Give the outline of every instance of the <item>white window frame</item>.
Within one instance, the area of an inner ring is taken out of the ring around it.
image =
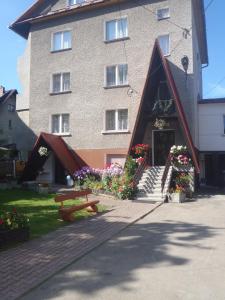
[[[104,127],[104,131],[103,129],[102,134],[117,133],[128,133],[129,131],[129,112],[128,108],[120,108],[118,109],[109,109],[105,110],[104,115],[104,123],[103,121]],[[127,129],[122,130],[118,129],[119,120],[118,117],[118,112],[121,110],[127,110]],[[107,123],[106,119],[107,111],[115,111],[115,129],[113,130],[107,130],[106,127],[106,123]]]
[[[61,113],[55,113],[57,114],[52,114],[50,117],[50,130],[51,134],[62,136],[67,136],[71,135],[70,130],[70,115],[69,113],[65,113],[59,114]],[[62,116],[64,115],[68,115],[69,117],[69,131],[67,132],[62,132]],[[53,116],[59,116],[59,132],[57,133],[53,133]]]
[[[104,42],[107,43],[113,42],[116,41],[120,41],[126,39],[130,38],[129,37],[128,21],[128,17],[126,16],[122,16],[114,19],[106,20],[104,22]],[[127,31],[125,36],[124,37],[117,37],[113,39],[109,39],[108,41],[107,37],[107,23],[112,22],[116,22],[116,35],[118,36],[118,21],[122,20],[125,19],[126,19],[127,23]]]
[[[80,5],[84,4],[86,1],[87,0],[83,0],[82,3],[75,3],[71,4],[71,2],[70,4],[71,0],[68,0],[67,5],[68,3],[69,8],[71,6]],[[77,0],[75,0],[75,1],[76,1]]]
[[[156,14],[157,20],[159,21],[164,20],[170,18],[170,8],[168,7],[165,7],[157,9]],[[168,16],[164,17],[160,17],[159,15],[159,11],[163,11],[161,10],[168,10]]]
[[[162,37],[168,36],[168,45],[169,43],[168,49],[169,49],[168,53],[164,54],[164,53],[162,54],[166,57],[171,55],[171,38],[169,33],[164,33],[166,34],[161,34],[158,36],[158,40],[159,44],[160,45],[159,38]],[[160,49],[162,50],[163,53],[163,50],[161,48],[161,46]]]
[[[57,31],[52,33],[51,36],[51,52],[58,52],[62,51],[71,50],[72,48],[72,30],[70,29],[64,29],[66,30]],[[63,48],[62,45],[63,47],[63,39],[64,41],[63,34],[66,32],[70,32],[71,36],[71,46],[67,48]],[[54,49],[54,35],[56,35],[57,34],[61,34],[61,48],[57,50]]]
[[[50,94],[57,94],[70,93],[71,91],[71,73],[69,72],[59,72],[57,73],[58,72],[54,73],[51,76],[51,81]],[[54,86],[53,81],[54,81],[53,79],[54,75],[60,75],[60,91],[56,92],[53,91],[53,84]],[[63,90],[63,76],[64,74],[68,74],[69,73],[70,75],[70,86],[68,90]]]
[[[125,87],[129,85],[128,76],[128,64],[126,63],[120,63],[122,64],[118,64],[105,66],[104,77],[104,87],[107,89],[117,87],[121,87],[125,86]],[[108,85],[107,82],[107,68],[111,68],[109,67],[114,67],[116,68],[115,71],[116,72],[115,77],[115,85]],[[121,84],[119,82],[119,66],[121,66],[122,65],[126,65],[127,67],[127,81],[125,83]]]

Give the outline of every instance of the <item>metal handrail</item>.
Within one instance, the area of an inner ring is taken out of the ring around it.
[[[162,178],[161,189],[162,194],[165,186],[166,181],[169,171],[171,164],[171,156],[169,152],[169,155],[168,155],[164,171]]]
[[[144,157],[144,158],[143,162],[139,165],[134,175],[134,184],[137,185],[148,163],[148,153],[146,153]]]

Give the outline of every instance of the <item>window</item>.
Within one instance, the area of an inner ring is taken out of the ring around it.
[[[69,6],[81,4],[85,2],[85,0],[69,0]]]
[[[170,41],[169,34],[165,35],[162,35],[158,37],[159,44],[162,51],[165,57],[166,56],[170,55]]]
[[[57,115],[52,115],[52,127],[51,129],[52,133],[57,134],[69,134],[69,114],[55,114]]]
[[[8,112],[15,112],[15,105],[13,104],[8,104]]]
[[[157,19],[160,20],[166,19],[170,17],[170,13],[169,8],[161,8],[163,9],[158,9],[157,12]]]
[[[223,134],[225,134],[225,114],[223,117]]]
[[[111,41],[128,37],[128,31],[127,22],[127,18],[122,18],[120,19],[109,21],[106,22],[105,37],[106,41]]]
[[[57,74],[53,74],[52,79],[52,93],[60,93],[70,91],[70,73],[59,73]]]
[[[127,131],[128,129],[128,110],[126,109],[120,109],[118,110],[110,110],[106,111],[105,130],[108,131]]]
[[[52,51],[57,51],[69,49],[71,48],[71,31],[63,31],[61,32],[57,32],[53,34],[52,43]]]
[[[105,83],[106,87],[109,87],[127,85],[128,83],[127,75],[128,73],[128,65],[126,64],[122,64],[120,65],[110,66],[106,67],[106,78]]]

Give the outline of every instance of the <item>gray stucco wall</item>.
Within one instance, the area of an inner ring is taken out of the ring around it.
[[[189,124],[194,124],[191,128],[193,137],[195,132],[193,108],[192,107],[194,82],[193,73],[194,69],[193,54],[193,38],[190,34],[185,40],[181,29],[165,20],[157,21],[156,16],[142,7],[141,4],[153,11],[162,7],[170,6],[170,21],[175,23],[184,28],[189,28],[193,25],[191,0],[183,0],[155,1],[142,0],[137,7],[134,1],[129,1],[120,5],[120,10],[118,5],[83,13],[33,25],[30,34],[31,60],[30,85],[30,128],[37,136],[41,131],[50,132],[50,118],[52,114],[63,113],[70,113],[70,130],[71,136],[64,138],[73,148],[83,149],[126,148],[129,144],[139,105],[148,69],[153,46],[158,35],[170,33],[171,49],[174,49],[169,57],[172,69]],[[138,93],[133,97],[129,97],[127,93],[128,87],[104,89],[104,66],[128,62],[128,77],[129,83]],[[127,108],[129,112],[129,127],[130,133],[124,134],[109,134],[105,135],[100,132],[104,129],[104,114],[106,109],[118,109]],[[124,42],[120,41],[104,44],[104,22],[122,16],[128,16],[128,31],[129,39]],[[51,74],[60,72],[71,72],[71,94],[49,95]],[[55,53],[51,53],[51,35],[55,32],[67,29],[72,29],[72,50]],[[181,59],[184,55],[188,55],[190,62],[187,81],[181,65]],[[55,8],[59,8],[66,0],[57,1]],[[125,44],[126,56],[124,49]]]

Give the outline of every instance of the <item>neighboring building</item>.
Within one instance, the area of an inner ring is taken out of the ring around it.
[[[196,171],[199,170],[196,151],[199,147],[198,132],[198,99],[202,99],[202,65],[208,64],[207,44],[206,37],[204,7],[202,0],[180,0],[160,1],[150,0],[130,1],[120,0],[85,1],[51,0],[47,1],[39,0],[17,20],[11,26],[10,28],[28,40],[26,52],[20,62],[19,67],[23,82],[25,94],[21,96],[19,106],[24,108],[29,115],[29,126],[34,135],[31,139],[30,147],[34,144],[35,138],[44,132],[62,136],[67,143],[86,164],[96,167],[103,167],[105,163],[116,161],[123,163],[132,143],[139,142],[149,143],[151,150],[151,164],[165,164],[171,144],[187,144],[194,160]],[[167,118],[169,126],[166,130],[156,130],[154,124],[157,117]]]
[[[16,101],[17,91],[16,89],[6,91],[4,87],[0,85],[0,145],[9,147],[16,148],[16,131],[15,131],[17,123],[16,105]]]
[[[201,181],[207,185],[216,186],[225,186],[225,98],[221,99],[208,99],[199,101],[199,144],[201,168]]]

